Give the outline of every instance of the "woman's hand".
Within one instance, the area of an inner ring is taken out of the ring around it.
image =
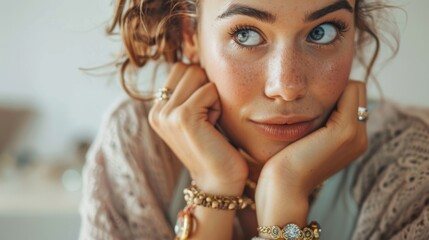
[[[247,163],[239,153],[214,126],[221,114],[219,97],[214,83],[209,82],[203,69],[195,65],[186,65],[182,63],[178,63],[173,66],[165,86],[173,92],[169,100],[161,100],[156,102],[149,113],[149,121],[152,127],[174,152],[190,172],[191,176],[197,183],[198,187],[207,192],[216,194],[235,195],[241,195],[248,173]]]
[[[350,80],[346,87],[335,109],[327,121],[326,125],[307,136],[291,144],[271,158],[263,168],[258,183],[256,195],[258,222],[262,224],[285,224],[289,222],[295,222],[301,226],[305,225],[308,212],[308,197],[315,187],[326,179],[345,167],[363,153],[367,147],[367,134],[365,122],[357,120],[357,111],[359,106],[367,107],[365,83]]]

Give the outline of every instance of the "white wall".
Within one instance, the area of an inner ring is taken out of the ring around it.
[[[118,83],[104,78],[92,78],[79,71],[79,67],[95,66],[109,60],[112,53],[118,49],[118,44],[106,38],[104,33],[105,23],[112,13],[111,1],[95,0],[91,1],[77,0],[71,1],[49,0],[33,0],[7,1],[3,0],[0,9],[0,104],[11,103],[29,104],[35,108],[37,113],[25,146],[32,149],[42,156],[63,156],[70,151],[70,144],[83,134],[92,137],[97,130],[102,113],[117,95],[123,95]],[[402,34],[401,48],[397,58],[386,67],[378,77],[387,98],[392,98],[399,102],[429,106],[429,78],[426,72],[429,67],[429,45],[427,41],[429,37],[429,18],[426,12],[429,7],[429,0],[419,0],[402,1],[394,1],[403,5],[408,14],[408,24],[400,23]]]
[[[429,16],[427,12],[429,8],[429,0],[396,0],[391,2],[403,8],[406,13],[402,11],[394,11],[400,32],[400,49],[397,56],[380,70],[377,77],[382,87],[385,97],[406,105],[410,104],[429,107],[429,77],[428,73],[429,67],[429,46],[428,42],[429,36]]]
[[[35,108],[36,114],[25,147],[32,149],[44,158],[60,158],[71,151],[71,144],[77,138],[94,135],[98,127],[102,113],[111,102],[115,98],[122,93],[117,83],[106,78],[93,78],[80,71],[78,68],[100,65],[106,63],[118,48],[118,44],[107,38],[104,33],[105,23],[109,18],[112,12],[111,1],[103,1],[99,0],[91,1],[78,0],[70,1],[46,0],[26,0],[22,1],[2,1],[0,13],[0,104],[11,103],[15,105],[29,105]]]

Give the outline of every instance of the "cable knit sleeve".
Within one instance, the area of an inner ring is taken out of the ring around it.
[[[97,137],[87,155],[87,159],[83,172],[84,189],[80,208],[81,222],[80,240],[98,239],[102,240],[119,239],[170,239],[174,237],[171,226],[166,217],[174,189],[175,183],[179,174],[181,166],[169,149],[152,130],[148,124],[147,117],[149,105],[128,99],[116,105],[111,112],[107,114]]]
[[[384,106],[389,120],[382,123],[382,131],[377,132],[370,140],[370,146],[366,154],[362,159],[361,165],[353,191],[354,196],[360,208],[359,215],[353,238],[354,240],[383,239],[405,240],[409,239],[418,240],[429,240],[429,124],[429,113],[420,112],[414,116],[399,110],[391,106]]]

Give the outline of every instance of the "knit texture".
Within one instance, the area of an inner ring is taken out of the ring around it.
[[[429,239],[429,137],[428,112],[417,110],[406,110],[400,111],[386,104],[384,109],[380,109],[378,114],[389,116],[382,122],[378,123],[381,127],[380,131],[375,132],[370,139],[369,148],[362,158],[353,191],[354,197],[361,209],[355,230],[353,239],[357,240],[380,239]]]

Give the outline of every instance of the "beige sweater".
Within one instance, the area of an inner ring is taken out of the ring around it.
[[[80,235],[80,240],[95,239],[105,240],[114,239],[173,239],[174,235],[171,221],[168,217],[173,197],[182,166],[171,151],[150,127],[147,120],[150,104],[127,99],[119,102],[105,117],[101,129],[88,154],[84,172],[84,186],[81,207],[82,224]],[[429,239],[429,111],[414,109],[400,109],[393,104],[380,104],[371,115],[368,125],[370,144],[368,151],[358,159],[358,167],[355,182],[351,191],[360,209],[352,239]],[[242,231],[237,224],[236,232]]]

